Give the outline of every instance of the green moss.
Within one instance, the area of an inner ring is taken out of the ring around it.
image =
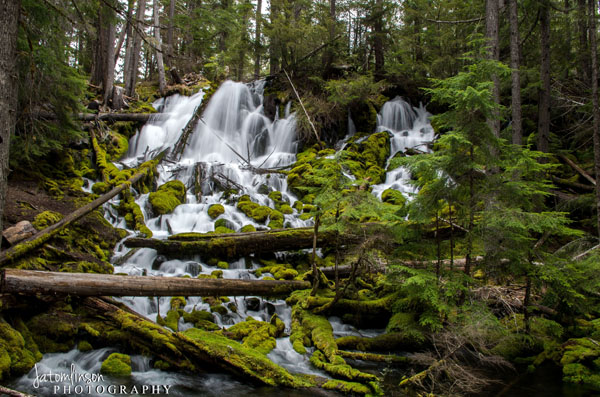
[[[185,297],[181,296],[175,296],[170,299],[170,305],[171,309],[176,310],[185,307],[186,303],[186,301]]]
[[[394,189],[386,189],[382,194],[381,198],[383,202],[401,206],[404,206],[406,202],[406,199],[402,193]]]
[[[185,336],[195,341],[212,357],[216,360],[220,359],[234,366],[244,373],[262,381],[266,384],[274,386],[277,385],[287,386],[296,388],[301,387],[308,387],[314,385],[305,379],[292,375],[284,369],[275,364],[263,354],[255,350],[242,345],[234,340],[212,333],[192,328],[184,332]]]
[[[181,317],[180,311],[176,309],[172,309],[168,311],[166,316],[163,321],[164,325],[172,330],[176,332],[179,330],[178,326],[179,322],[179,318]]]
[[[103,182],[96,182],[92,187],[92,191],[94,194],[101,195],[111,190],[111,185],[107,183]]]
[[[22,334],[13,328],[7,322],[0,322],[0,379],[5,379],[9,376],[17,376],[27,373],[33,367],[39,356],[30,350],[26,348],[26,341]],[[36,346],[33,350],[37,350]]]
[[[267,220],[273,211],[271,208],[264,206],[259,206],[255,208],[254,208],[252,212],[251,216],[256,222],[263,223]]]
[[[213,219],[217,218],[225,212],[224,206],[220,204],[213,204],[209,206],[208,211],[208,215]]]
[[[215,230],[220,227],[224,227],[226,228],[228,224],[229,223],[227,219],[223,218],[219,218],[221,219],[217,219],[214,223]]]
[[[213,314],[203,310],[194,310],[190,313],[186,312],[183,312],[182,315],[185,322],[192,323],[198,328],[202,328],[198,326],[199,323],[204,321],[214,323],[214,318]]]
[[[211,272],[211,275],[216,277],[217,278],[222,278],[223,276],[223,271],[221,270],[215,270]]]
[[[418,319],[416,313],[406,313],[400,312],[394,314],[390,319],[386,329],[387,333],[402,333],[406,337],[422,343],[425,341],[425,336],[423,328],[418,323]]]
[[[93,348],[91,344],[87,341],[83,340],[78,343],[78,350],[82,351],[80,352],[85,352],[93,350]]]
[[[349,366],[340,356],[335,356],[335,361],[328,363],[325,356],[321,351],[317,350],[311,355],[310,362],[317,368],[322,369],[334,376],[349,380],[357,380],[363,382],[377,382],[378,378],[374,375],[362,372]]]
[[[217,265],[218,268],[223,269],[229,269],[229,263],[224,261],[219,261]]]
[[[304,205],[301,201],[295,201],[293,205],[293,208],[297,210],[298,212],[302,212]]]
[[[109,138],[109,141],[107,145],[107,158],[111,160],[116,161],[120,159],[127,153],[128,149],[128,137],[124,136],[117,132],[111,131]]]
[[[149,194],[149,201],[155,214],[160,215],[171,213],[177,206],[185,202],[185,193],[186,191],[185,186],[181,181],[176,180],[170,181],[160,186],[156,191]]]
[[[282,193],[279,191],[273,191],[268,194],[268,197],[271,199],[276,203],[277,203],[282,201]]]
[[[156,360],[153,364],[153,368],[158,369],[163,371],[167,371],[171,369],[171,365],[167,362],[160,360]]]
[[[37,230],[41,230],[46,228],[60,221],[63,217],[61,213],[50,211],[44,211],[36,216],[32,223],[32,224]]]
[[[121,194],[122,197],[118,209],[120,215],[124,216],[127,226],[142,233],[146,237],[152,237],[152,232],[146,226],[143,214],[139,206],[135,201],[133,195],[128,191],[123,191]]]
[[[235,231],[223,226],[219,226],[218,228],[217,226],[214,232],[216,234],[228,234],[235,233]]]
[[[237,205],[237,208],[244,213],[247,217],[252,217],[253,211],[261,206],[258,204],[251,201],[242,201],[241,198]]]
[[[113,353],[105,360],[104,360],[101,366],[101,373],[107,375],[118,377],[123,377],[130,376],[132,371],[131,366],[131,361],[130,356],[124,354],[118,353]]]
[[[255,320],[251,317],[247,317],[246,321],[237,324],[227,329],[226,335],[235,340],[242,340],[244,346],[255,349],[262,354],[267,354],[276,346],[275,336],[279,335],[277,326],[270,323]]]
[[[256,230],[256,228],[252,225],[249,224],[242,227],[241,232],[245,233],[248,232],[255,232]]]
[[[320,386],[327,390],[333,390],[345,394],[352,395],[356,394],[361,395],[371,395],[372,393],[368,386],[355,382],[348,382],[340,380],[334,379],[330,379]]]
[[[210,306],[210,310],[215,313],[217,313],[221,315],[223,315],[227,314],[228,311],[227,308],[219,304],[220,305],[216,305]]]
[[[288,204],[284,204],[279,207],[279,211],[284,214],[288,214],[288,215],[293,213],[293,211],[292,207]]]

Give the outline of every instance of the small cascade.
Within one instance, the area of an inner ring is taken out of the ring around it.
[[[414,107],[400,97],[397,97],[385,103],[378,115],[376,132],[388,131],[392,134],[390,145],[390,156],[388,162],[397,154],[412,150],[419,152],[431,152],[428,145],[433,141],[435,133],[429,121],[430,114],[425,110],[424,106]],[[380,198],[385,189],[397,189],[410,199],[416,192],[415,188],[410,183],[410,173],[403,166],[387,172],[385,182],[373,186],[373,194]]]

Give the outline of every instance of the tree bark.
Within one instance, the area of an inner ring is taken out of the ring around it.
[[[114,61],[115,67],[120,56],[120,52],[126,37],[130,34],[131,28],[131,21],[133,17],[134,1],[132,0],[128,0],[128,4],[126,20],[125,20],[121,31],[118,38],[114,53]]]
[[[254,49],[255,53],[254,74],[254,78],[258,79],[260,75],[261,51],[261,33],[262,15],[261,11],[262,7],[262,0],[257,0],[257,6],[255,20],[256,27],[255,32],[255,38]]]
[[[510,41],[511,69],[511,100],[512,122],[512,143],[516,145],[522,145],[522,120],[520,76],[520,43],[518,19],[518,9],[517,0],[508,0],[509,4]]]
[[[589,0],[590,16],[589,15],[590,24],[590,30],[591,64],[592,68],[591,79],[592,92],[593,114],[593,135],[594,157],[594,161],[596,193],[596,206],[597,214],[600,214],[600,111],[598,99],[598,71],[597,48],[596,15],[597,4],[595,0]],[[597,226],[599,237],[600,235],[600,215],[598,215]]]
[[[545,153],[549,152],[550,107],[550,16],[550,8],[547,2],[549,0],[545,0],[540,3],[540,48],[541,52],[540,69],[540,74],[542,85],[541,89],[539,90],[538,111],[538,150]]]
[[[236,258],[255,253],[266,253],[313,248],[313,228],[298,228],[296,229],[287,229],[262,232],[238,233],[215,235],[209,235],[197,236],[193,241],[147,239],[143,238],[131,238],[123,242],[128,247],[142,247],[153,248],[160,253],[169,254],[190,255],[197,254],[223,258]],[[335,241],[335,233],[327,232],[320,232],[317,241],[317,246],[333,245]],[[349,236],[344,242],[350,243],[355,240]]]
[[[579,43],[578,56],[579,66],[578,74],[581,81],[587,82],[591,77],[591,72],[590,68],[591,64],[590,53],[590,46],[588,42],[588,33],[589,21],[586,17],[587,14],[586,9],[586,0],[578,0],[577,13],[577,23],[579,35]]]
[[[496,61],[499,61],[499,0],[486,0],[486,37],[488,41],[487,43],[489,47],[489,59]],[[493,113],[493,118],[486,120],[495,137],[500,137],[500,121],[497,108]],[[500,105],[499,80],[498,76],[495,73],[492,77],[493,83],[492,96],[494,103]]]
[[[374,29],[374,42],[373,42],[375,57],[375,75],[379,78],[383,78],[384,68],[384,50],[383,15],[383,0],[376,0],[374,14],[375,12]]]
[[[280,70],[280,55],[281,57],[280,40],[276,34],[271,37],[269,48],[269,65],[270,69],[269,74],[273,75],[277,74]],[[270,18],[271,26],[279,22],[278,20],[280,17],[279,0],[271,0],[270,5]]]
[[[147,174],[149,168],[145,168],[133,176],[127,181],[115,187],[107,193],[70,214],[66,216],[58,222],[40,231],[31,237],[24,240],[20,243],[0,253],[0,268],[29,252],[43,244],[64,227],[80,219],[124,190],[129,188]]]
[[[170,0],[169,5],[168,19],[167,40],[166,39],[167,50],[166,63],[169,68],[173,68],[174,43],[174,25],[175,10],[176,0]],[[175,83],[179,84],[178,82]]]
[[[3,230],[2,225],[2,220],[7,187],[7,178],[9,171],[9,152],[10,138],[15,128],[17,107],[17,96],[16,45],[18,30],[18,25],[20,10],[20,0],[0,0],[0,52],[0,232]]]
[[[165,70],[164,65],[160,31],[159,4],[159,0],[154,0],[153,5],[154,32],[154,37],[156,41],[156,55],[158,74],[158,81],[159,91],[162,97],[165,95],[166,87]]]
[[[140,32],[144,29],[142,22],[145,18],[146,0],[138,0],[138,5],[136,13],[135,29],[132,28],[132,34],[131,47],[127,49],[130,51],[130,60],[127,71],[125,69],[125,95],[132,97],[135,95],[135,87],[138,75],[138,71],[141,54],[142,39]]]
[[[333,43],[335,38],[336,18],[336,0],[329,0],[330,9],[328,25],[329,35],[329,42]],[[330,45],[324,53],[323,62],[324,66],[323,70],[325,75],[329,75],[329,70],[333,62],[334,54],[334,49]]]
[[[243,296],[251,295],[266,296],[276,296],[287,295],[297,289],[310,289],[310,282],[306,281],[249,280],[227,279],[203,279],[172,277],[148,276],[126,276],[107,274],[50,272],[13,269],[4,269],[2,273],[2,280],[0,286],[0,293],[15,293],[29,295],[53,295],[58,294],[82,296]]]

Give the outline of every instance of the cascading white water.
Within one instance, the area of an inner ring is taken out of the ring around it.
[[[205,175],[220,175],[242,189],[238,194],[249,194],[253,202],[274,207],[274,203],[268,196],[268,191],[277,190],[282,193],[283,199],[293,203],[296,197],[288,191],[285,177],[274,173],[269,177],[252,172],[248,166],[269,168],[289,165],[295,161],[297,148],[294,114],[290,114],[289,103],[283,115],[276,115],[274,122],[264,115],[262,102],[264,82],[257,82],[250,86],[229,81],[223,84],[210,100],[179,162],[160,164],[158,184],[175,179],[181,180],[187,186],[187,202],[177,207],[171,214],[152,217],[147,194],[139,196],[136,200],[144,214],[146,223],[156,238],[164,238],[173,233],[214,231],[214,220],[207,215],[210,204],[221,203],[226,211],[219,218],[226,219],[229,228],[238,231],[245,225],[264,227],[238,210],[236,206],[222,197],[224,191],[208,178],[201,183],[201,195],[195,192],[194,172],[199,162],[203,167]],[[173,146],[196,109],[202,102],[203,92],[190,97],[173,96],[154,104],[170,116],[152,120],[131,139],[128,157],[120,162],[129,166],[134,166]],[[392,157],[395,153],[413,147],[428,151],[424,143],[433,139],[433,131],[427,120],[428,114],[423,107],[415,109],[398,97],[384,105],[378,117],[377,131],[390,131],[393,135],[391,142]],[[116,273],[157,275],[167,277],[207,275],[218,269],[205,263],[198,257],[183,259],[170,259],[159,256],[153,249],[140,249],[114,267]],[[258,320],[267,321],[274,312],[284,321],[288,333],[291,327],[291,308],[282,300],[268,300],[258,297],[230,297],[232,305],[224,314],[214,313],[215,323],[221,327],[228,327],[250,316]],[[148,359],[135,358],[137,368],[145,368],[136,372],[137,381],[157,377],[162,383],[179,385],[186,384],[201,391],[202,395],[213,395],[214,389],[234,391],[236,395],[251,395],[252,391],[230,378],[215,376],[199,379],[181,374],[170,374],[149,368]],[[324,372],[314,369],[306,356],[294,352],[288,337],[280,338],[268,358],[292,371],[327,376]],[[67,353],[45,356],[41,365],[60,367],[75,361],[84,370],[97,370],[102,360],[112,350],[103,349],[84,354],[75,349]],[[119,298],[124,303],[140,314],[154,321],[159,313],[164,317],[170,308],[170,298]],[[256,262],[248,263],[243,259],[229,263],[229,269],[223,269],[223,277],[233,279],[257,279],[251,271],[260,267]],[[409,192],[408,175],[397,170],[389,171],[385,183],[374,186],[373,191],[379,196],[387,187]],[[374,336],[382,330],[358,331],[335,318],[329,318],[336,336],[347,335]],[[125,222],[112,207],[117,201],[105,205],[106,218],[117,227],[125,228]],[[210,306],[199,297],[188,297],[184,311],[210,310]],[[302,221],[295,209],[293,214],[285,215],[285,224],[289,227],[310,226],[312,221]],[[119,244],[112,262],[122,258],[129,251]],[[353,124],[349,118],[348,138],[355,133]],[[192,326],[180,319],[179,329],[184,330]],[[22,384],[31,383],[31,373],[21,379]],[[179,395],[186,395],[185,388],[180,390]]]
[[[418,108],[412,106],[400,97],[397,97],[385,103],[378,115],[376,132],[387,131],[392,134],[390,145],[390,160],[399,152],[405,152],[408,148],[423,152],[430,152],[428,144],[434,140],[434,131],[429,121],[429,114],[422,105]],[[410,173],[405,167],[399,167],[387,172],[385,182],[373,186],[372,193],[378,197],[387,189],[394,189],[401,192],[410,199],[416,192],[415,188],[410,183]]]

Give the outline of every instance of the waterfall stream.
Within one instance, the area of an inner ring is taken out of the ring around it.
[[[297,198],[288,190],[285,176],[279,174],[261,175],[252,171],[249,166],[269,168],[286,166],[295,162],[297,149],[296,120],[289,106],[272,121],[263,113],[263,81],[248,85],[227,80],[212,96],[178,163],[164,162],[159,166],[158,185],[178,178],[187,188],[186,204],[178,205],[171,214],[152,217],[147,194],[139,195],[136,200],[142,210],[148,227],[156,238],[165,238],[174,233],[214,231],[214,220],[206,213],[211,204],[221,203],[226,211],[218,217],[226,220],[228,228],[238,231],[245,225],[252,225],[259,229],[265,227],[237,209],[234,203],[223,196],[224,185],[241,188],[238,194],[248,194],[254,203],[275,207],[268,193],[275,190],[282,192],[282,199],[292,204]],[[156,102],[155,107],[170,116],[165,119],[151,119],[131,140],[127,157],[120,162],[122,166],[135,166],[164,150],[173,147],[195,110],[202,102],[204,94],[200,92],[190,97],[176,95]],[[232,391],[237,395],[256,395],[257,389],[238,382],[226,375],[198,375],[169,373],[151,368],[148,359],[140,356],[132,356],[134,374],[129,383],[158,383],[175,385],[170,395],[222,395]],[[423,107],[415,108],[398,97],[384,105],[379,114],[377,131],[388,131],[392,134],[390,159],[399,151],[414,147],[428,152],[425,143],[433,140],[433,130],[428,121],[428,114]],[[125,259],[128,249],[119,244],[112,259],[116,273],[170,277],[208,275],[218,269],[195,257],[180,259],[166,258],[144,247]],[[213,313],[217,326],[227,328],[250,316],[267,322],[274,312],[284,321],[288,334],[291,327],[291,308],[282,300],[269,300],[259,297],[228,297],[234,305],[226,305],[222,313]],[[47,354],[38,365],[38,369],[67,370],[74,362],[82,371],[99,372],[100,364],[114,349],[99,349],[84,353],[75,349],[66,353]],[[328,375],[314,368],[309,363],[309,355],[300,355],[292,347],[288,337],[281,337],[268,357],[292,372]],[[159,313],[164,316],[170,308],[170,298],[125,297],[117,299],[140,314],[155,322]],[[373,186],[373,193],[378,196],[386,189],[391,188],[410,194],[415,192],[408,182],[410,176],[403,168],[387,172],[386,182]],[[229,269],[222,269],[224,279],[257,279],[251,271],[260,268],[257,262],[242,259],[229,263]],[[374,336],[383,330],[358,330],[334,317],[330,317],[335,336],[351,335]],[[284,216],[285,227],[312,226],[312,220],[302,220],[296,209]],[[119,203],[115,200],[105,206],[105,216],[115,227],[126,228],[125,222],[111,205]],[[209,310],[210,306],[199,297],[188,297],[184,311]],[[33,371],[15,382],[15,388],[31,391],[31,382],[35,375]],[[197,194],[199,165],[205,178],[200,181],[201,194]],[[259,395],[278,395],[276,391],[265,387]],[[179,331],[193,326],[179,318]],[[350,115],[348,137],[356,133]],[[294,391],[292,395],[311,395],[307,392]]]

